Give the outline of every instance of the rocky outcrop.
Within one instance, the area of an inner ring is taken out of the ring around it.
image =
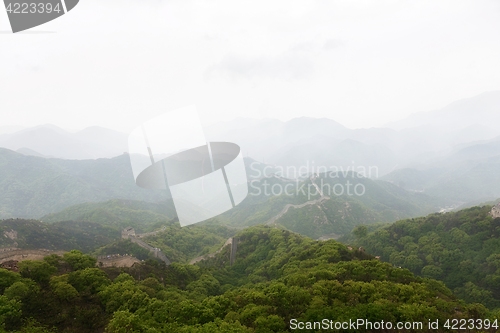
[[[497,204],[497,205],[492,208],[491,213],[492,217],[495,218],[500,218],[500,203]]]
[[[12,271],[17,272],[19,271],[18,262],[19,261],[14,260],[10,260],[5,262],[4,262],[0,264],[0,268],[6,269]]]
[[[13,230],[9,230],[11,231],[4,231],[4,237],[8,238],[12,240],[16,240],[18,235],[17,231]]]

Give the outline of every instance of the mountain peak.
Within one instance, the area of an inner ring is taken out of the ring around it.
[[[31,132],[38,130],[50,130],[56,132],[60,134],[67,134],[70,132],[62,128],[52,124],[46,123],[47,124],[38,125],[36,126],[23,129],[13,134]]]
[[[440,109],[432,111],[415,113],[404,119],[386,124],[385,126],[398,130],[415,127],[432,125],[440,128],[441,132],[457,131],[474,124],[492,128],[500,133],[500,91],[489,91],[473,97],[455,101]]]

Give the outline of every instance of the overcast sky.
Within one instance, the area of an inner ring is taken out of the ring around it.
[[[470,1],[352,1],[285,1],[97,0],[80,0],[79,5],[63,17],[26,32],[12,35],[5,11],[0,10],[0,127],[7,125],[32,126],[48,122],[71,130],[97,125],[126,132],[145,120],[166,111],[192,104],[197,106],[204,124],[241,117],[288,119],[303,116],[331,118],[351,128],[379,126],[390,121],[400,119],[414,112],[438,109],[453,101],[500,88],[500,0]]]

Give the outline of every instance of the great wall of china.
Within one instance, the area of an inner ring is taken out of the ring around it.
[[[214,257],[223,250],[226,246],[230,245],[231,246],[230,253],[230,265],[232,266],[236,260],[236,256],[238,240],[236,237],[230,237],[224,244],[220,249],[212,253],[197,257],[193,259],[188,263],[190,264],[194,264],[203,260],[209,259]]]
[[[17,267],[17,263],[26,260],[43,260],[43,258],[52,254],[62,255],[67,251],[54,251],[46,249],[37,249],[33,250],[14,248],[0,248],[0,266],[6,265],[6,267],[13,266]],[[140,263],[141,261],[133,256],[116,254],[112,255],[97,256],[97,265],[100,267],[130,267],[135,263]]]
[[[119,254],[113,254],[111,255],[105,255],[97,256],[97,265],[100,267],[132,267],[135,263],[139,263],[142,261],[138,259],[137,258],[127,254],[123,255]]]
[[[33,249],[33,250],[11,247],[9,248],[0,248],[0,264],[11,262],[19,262],[25,260],[42,260],[43,258],[52,254],[62,255],[67,251],[56,251],[45,249]],[[164,228],[157,231],[144,234],[136,234],[133,228],[129,227],[122,230],[122,238],[127,239],[143,248],[148,250],[156,258],[160,259],[168,266],[171,262],[161,250],[150,245],[140,239],[149,236],[154,235],[164,230]],[[131,267],[133,264],[142,262],[140,260],[127,254],[114,254],[110,255],[102,255],[96,257],[98,267]],[[231,236],[220,249],[213,253],[197,257],[191,260],[189,264],[194,264],[200,261],[214,257],[223,250],[226,246],[230,245],[230,256],[229,260],[231,265],[235,263],[238,239]]]
[[[0,248],[0,264],[12,260],[16,261],[31,260],[42,260],[46,256],[53,254],[61,255],[66,251],[54,251],[46,249],[37,249],[33,250],[14,248]]]
[[[171,263],[170,261],[160,249],[153,247],[139,238],[146,238],[144,237],[155,235],[159,232],[163,231],[166,228],[163,228],[157,231],[143,234],[136,234],[134,229],[131,227],[127,227],[122,232],[122,239],[128,239],[134,243],[149,251],[157,258],[165,262],[167,266]],[[220,249],[213,253],[197,257],[191,260],[189,264],[194,264],[198,262],[206,259],[215,257],[215,255],[221,252],[226,246],[231,245],[230,254],[230,265],[234,264],[236,257],[238,239],[231,236],[224,244]]]
[[[166,257],[164,253],[158,248],[153,247],[148,244],[140,239],[139,238],[145,237],[145,235],[149,236],[150,235],[154,235],[158,232],[162,231],[164,229],[160,229],[159,231],[140,235],[136,235],[135,230],[131,227],[127,227],[122,232],[122,238],[127,239],[152,253],[154,257],[159,259],[163,261],[167,266],[171,264],[170,260]]]

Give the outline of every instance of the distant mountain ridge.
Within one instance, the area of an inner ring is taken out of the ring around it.
[[[500,197],[500,140],[496,139],[484,143],[474,144],[461,148],[449,155],[437,158],[431,163],[423,163],[412,168],[400,168],[380,178],[391,182],[407,190],[414,191],[420,191],[435,197],[445,198],[463,203],[491,201]]]
[[[10,133],[0,135],[0,146],[12,150],[28,155],[69,159],[86,159],[109,158],[115,157],[127,151],[127,135],[116,131],[100,127],[90,127],[75,133],[70,132],[53,125],[47,124]]]
[[[399,130],[407,128],[430,125],[443,128],[448,128],[452,130],[458,130],[473,125],[478,125],[498,131],[500,131],[500,91],[489,91],[470,98],[462,99],[452,103],[441,109],[433,111],[416,113],[404,119],[386,124],[387,127]]]
[[[432,164],[464,147],[492,140],[500,136],[500,90],[455,102],[440,110],[415,114],[402,121],[379,128],[349,129],[331,119],[322,119],[303,117],[285,121],[270,119],[257,120],[247,119],[238,119],[206,127],[206,133],[208,141],[230,141],[240,145],[245,155],[266,163],[281,166],[299,167],[313,162],[317,165],[343,167],[350,165],[378,166],[380,177],[398,168],[411,168],[427,164]]]
[[[493,91],[455,102],[437,111],[421,112],[399,121],[388,124],[383,128],[350,129],[331,119],[302,117],[284,121],[273,119],[261,119],[239,118],[207,126],[204,130],[207,141],[223,141],[234,142],[240,146],[245,156],[271,164],[299,166],[313,160],[319,165],[345,165],[346,161],[380,166],[381,175],[388,173],[396,167],[411,167],[422,160],[431,161],[438,156],[451,153],[458,147],[472,143],[493,139],[500,136],[500,91]],[[127,151],[127,134],[100,127],[90,127],[75,133],[48,124],[0,135],[0,146],[29,155],[42,156],[69,159],[90,159],[115,157]],[[365,157],[370,150],[382,154],[379,158]]]
[[[165,201],[170,196],[168,191],[142,189],[135,184],[128,155],[122,155],[111,159],[81,160],[48,159],[34,156],[26,156],[0,147],[0,218],[20,217],[25,218],[37,218],[46,214],[56,212],[73,205],[88,202],[96,202],[114,199],[131,199],[152,202]]]
[[[386,128],[349,129],[331,119],[297,118],[285,122],[273,119],[240,119],[208,126],[205,131],[207,141],[225,141],[237,143],[244,155],[250,182],[262,177],[262,171],[278,172],[279,177],[296,178],[303,166],[309,175],[319,168],[349,170],[357,167],[372,168],[377,171],[366,176],[375,180],[380,178],[410,192],[422,192],[433,197],[458,203],[492,200],[500,197],[500,132],[493,129],[497,123],[496,107],[500,105],[500,92],[491,92],[452,104],[440,111],[432,112],[445,123],[421,124],[415,127],[398,130]],[[0,134],[0,146],[7,146],[21,154],[0,147],[0,218],[17,217],[33,218],[60,211],[71,206],[88,202],[100,202],[112,199],[127,199],[151,202],[166,200],[170,197],[168,191],[152,191],[139,188],[135,184],[127,154],[127,134],[94,126],[73,134],[50,124],[11,133]],[[461,120],[457,122],[460,126],[449,126],[455,113]]]

